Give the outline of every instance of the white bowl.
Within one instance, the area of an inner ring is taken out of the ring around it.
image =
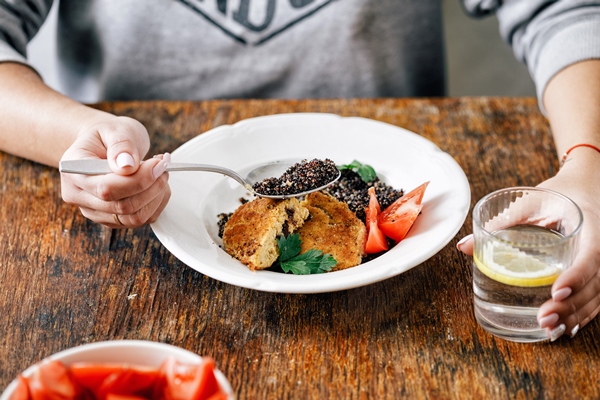
[[[171,356],[183,363],[201,363],[202,357],[194,353],[178,347],[162,343],[138,340],[114,340],[87,344],[71,348],[54,354],[48,357],[50,359],[59,360],[67,366],[77,362],[96,362],[100,363],[109,362],[119,362],[142,365],[152,367],[158,367],[167,357]],[[229,400],[234,398],[231,386],[227,379],[219,370],[215,370],[215,376],[220,386],[228,394]],[[8,400],[16,387],[16,380],[11,382],[1,396],[0,400]],[[21,373],[27,378],[33,373],[35,366],[31,366]]]
[[[233,180],[220,174],[204,173],[172,173],[169,178],[171,197],[165,209],[151,227],[162,244],[182,262],[206,276],[233,285],[261,291],[285,293],[319,293],[350,289],[378,282],[405,272],[429,259],[449,243],[463,225],[470,207],[470,185],[460,165],[448,154],[443,152],[432,142],[422,136],[399,127],[381,122],[362,118],[313,113],[271,115],[248,119],[232,125],[222,125],[187,142],[172,152],[173,162],[199,162],[227,167],[244,175],[261,164],[285,159],[330,159],[339,164],[348,164],[355,160],[373,167],[382,181],[395,188],[410,191],[426,181],[430,182],[423,199],[423,210],[405,239],[381,256],[352,268],[322,274],[302,275],[286,274],[268,270],[254,271],[229,255],[223,248],[217,223],[219,214],[233,212],[240,204],[240,198],[248,198],[248,191]]]

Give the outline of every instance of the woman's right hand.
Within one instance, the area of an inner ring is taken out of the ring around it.
[[[170,158],[169,154],[157,156],[141,163],[150,146],[149,136],[144,126],[136,120],[126,117],[110,117],[103,121],[82,129],[76,140],[63,155],[61,160],[88,159],[92,158],[107,159],[113,172],[111,174],[90,176],[66,173],[61,173],[62,197],[65,202],[79,207],[83,215],[89,219],[112,228],[121,228],[138,227],[155,221],[167,205],[171,193],[168,183],[168,174],[164,173]]]

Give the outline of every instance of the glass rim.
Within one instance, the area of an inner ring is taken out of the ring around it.
[[[544,192],[563,199],[575,207],[578,217],[578,222],[575,228],[570,234],[562,236],[556,241],[561,243],[568,241],[579,234],[583,225],[583,214],[580,207],[569,197],[551,189],[537,187],[521,186],[514,187],[510,187],[497,190],[487,194],[480,199],[475,205],[473,209],[473,224],[476,224],[480,230],[482,232],[487,236],[492,236],[496,239],[503,242],[510,243],[507,241],[494,235],[483,227],[480,220],[478,211],[487,200],[504,192],[517,191],[525,191]],[[543,246],[537,245],[537,247],[555,246],[556,242]]]

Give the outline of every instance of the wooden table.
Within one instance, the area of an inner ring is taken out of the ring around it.
[[[477,326],[472,311],[471,260],[455,249],[456,241],[472,231],[470,215],[457,236],[438,254],[404,274],[373,285],[339,292],[313,295],[276,294],[240,288],[208,278],[181,263],[160,244],[149,226],[134,230],[111,230],[84,219],[77,209],[61,201],[58,171],[0,153],[0,288],[0,385],[3,389],[22,369],[53,353],[85,343],[114,339],[143,339],[173,344],[203,355],[211,355],[231,382],[238,399],[319,399],[416,398],[599,398],[600,326],[596,318],[572,340],[566,336],[553,343],[519,344],[494,338]],[[294,112],[322,112],[376,119],[418,132],[455,158],[464,170],[472,187],[472,203],[489,192],[507,186],[536,184],[556,173],[558,165],[547,121],[539,112],[535,98],[459,98],[449,99],[303,100],[299,101],[257,100],[190,102],[123,102],[98,104],[98,108],[137,119],[146,125],[154,142],[150,154],[171,151],[199,133],[254,116]]]

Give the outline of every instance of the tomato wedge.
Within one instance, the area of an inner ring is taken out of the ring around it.
[[[207,400],[228,400],[229,398],[229,397],[226,392],[225,392],[221,390],[220,391],[214,394],[207,398]]]
[[[122,371],[124,365],[120,363],[99,363],[77,362],[71,365],[69,369],[74,380],[87,389],[95,393],[97,392],[105,379],[113,373]]]
[[[96,398],[100,400],[106,399],[109,394],[118,395],[123,395],[149,397],[152,395],[155,385],[159,378],[159,373],[157,369],[138,366],[129,366],[125,365],[121,371],[114,372],[105,378],[96,392]]]
[[[106,396],[105,400],[149,400],[149,398],[139,396],[129,395],[113,394],[111,393]]]
[[[101,400],[108,399],[110,394],[114,399],[116,395],[124,396],[136,396],[149,397],[152,393],[154,386],[159,378],[159,372],[157,368],[148,367],[121,363],[93,363],[81,362],[72,364],[69,368],[74,380],[94,394],[96,398]]]
[[[399,242],[404,239],[423,207],[422,202],[425,190],[430,182],[425,182],[407,194],[398,199],[383,211],[378,218],[378,223],[379,227],[384,234],[395,241]]]
[[[21,375],[17,376],[17,385],[10,398],[10,400],[29,400],[30,396],[29,394],[29,390],[27,378]]]
[[[164,361],[160,368],[160,372],[163,382],[158,387],[158,393],[155,392],[155,398],[167,400],[197,400],[208,399],[214,396],[219,396],[222,392],[214,373],[215,364],[213,359],[208,357],[203,358],[202,364],[184,364],[171,357]]]
[[[388,246],[387,240],[384,234],[380,229],[378,225],[378,219],[381,211],[379,203],[377,199],[374,186],[368,189],[369,199],[369,205],[365,210],[366,216],[367,238],[365,246],[365,252],[368,254],[375,254],[387,250]]]
[[[31,376],[27,378],[28,380],[30,395],[30,400],[80,400],[89,398],[83,388],[74,381],[68,369],[60,361],[52,360],[44,360],[38,364],[38,366]]]

